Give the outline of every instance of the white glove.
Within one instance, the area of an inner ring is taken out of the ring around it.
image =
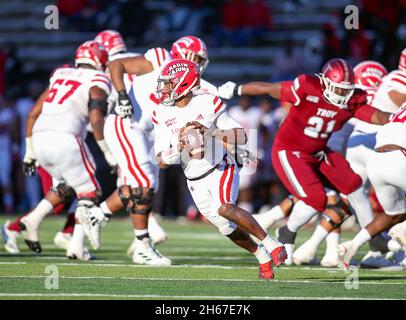
[[[218,93],[221,98],[226,99],[230,99],[234,97],[236,95],[236,91],[235,93],[236,87],[238,91],[237,95],[241,95],[241,86],[238,86],[238,89],[236,83],[230,81],[222,85],[218,88]]]
[[[39,165],[38,161],[37,161],[35,153],[33,149],[31,137],[26,137],[26,151],[23,160],[23,168],[24,174],[28,176],[32,176],[35,174],[35,170]]]
[[[130,118],[133,113],[133,109],[130,98],[129,98],[127,93],[125,92],[127,91],[122,91],[118,92],[118,99],[117,104],[114,109],[115,113],[119,116],[125,118]]]
[[[118,166],[118,164],[116,160],[112,154],[106,143],[104,139],[102,140],[97,140],[97,142],[100,148],[103,153],[106,160],[108,164],[112,167],[113,171],[115,171]]]

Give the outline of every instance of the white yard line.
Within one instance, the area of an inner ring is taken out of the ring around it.
[[[153,278],[139,277],[124,277],[102,276],[59,276],[59,278],[64,279],[69,279],[86,280],[90,279],[101,280],[124,280],[147,281],[202,281],[225,282],[264,282],[264,280],[256,279],[215,279],[195,278],[159,278],[151,277]],[[301,280],[280,280],[276,279],[271,281],[272,282],[286,283],[311,284],[343,284],[345,280],[330,281],[332,280],[323,281]],[[385,282],[363,281],[359,281],[360,285],[406,285],[406,282]],[[48,277],[45,275],[32,276],[16,275],[0,275],[0,278],[9,278],[11,279],[16,278],[39,279]]]
[[[382,298],[368,298],[346,297],[315,297],[281,296],[277,297],[263,296],[207,296],[169,295],[158,295],[154,294],[148,295],[138,295],[104,294],[82,293],[57,293],[53,294],[41,293],[0,293],[0,297],[89,297],[112,298],[148,298],[171,299],[225,299],[229,300],[238,299],[270,300],[396,300],[398,299]]]

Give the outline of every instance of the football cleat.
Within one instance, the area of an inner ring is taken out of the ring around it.
[[[105,217],[103,211],[99,207],[95,207],[89,208],[85,206],[81,206],[76,208],[75,216],[76,216],[79,222],[83,225],[85,232],[86,236],[88,237],[92,247],[94,250],[98,250],[100,247],[100,231],[101,227],[105,225],[109,219]]]
[[[59,248],[60,248],[64,250],[68,250],[70,241],[72,237],[72,234],[59,231],[55,236],[54,239],[54,244]]]
[[[270,260],[269,262],[261,264],[259,264],[259,278],[261,279],[265,279],[269,280],[274,278],[274,275],[272,267],[272,263]]]
[[[76,260],[76,259],[84,261],[94,260],[96,258],[95,257],[91,255],[87,247],[84,247],[82,248],[74,246],[74,247],[69,248],[67,251],[66,256],[70,259]]]
[[[141,240],[136,239],[135,249],[133,255],[133,262],[137,264],[156,266],[171,266],[171,260],[161,255],[158,250],[154,246],[149,238],[145,238]]]
[[[163,229],[159,224],[155,216],[154,215],[150,215],[148,221],[148,232],[152,241],[153,244],[158,244],[167,240],[167,235]]]
[[[20,253],[19,246],[18,248],[17,240],[19,233],[15,231],[9,230],[8,227],[10,225],[10,221],[8,219],[2,227],[1,232],[4,245],[5,248],[8,253],[12,254],[16,254]]]
[[[323,257],[320,262],[320,265],[324,267],[326,267],[333,268],[338,266],[339,264],[339,259],[338,255],[337,248],[334,250],[326,250],[326,251]]]
[[[39,234],[38,229],[39,225],[34,223],[34,222],[29,219],[29,216],[25,216],[20,220],[19,224],[23,234],[26,245],[33,251],[37,253],[41,253],[42,249],[41,245],[39,241]]]
[[[355,255],[357,251],[357,250],[354,246],[352,241],[347,241],[339,245],[337,249],[339,258],[339,265],[343,270],[347,270],[350,268],[350,264],[351,260]]]
[[[362,268],[370,269],[383,268],[392,266],[396,265],[393,262],[386,258],[386,255],[378,251],[368,251],[368,252],[363,258],[361,261],[360,266]]]
[[[295,265],[310,264],[315,259],[317,252],[317,247],[316,249],[309,240],[305,242],[298,248],[297,248],[293,254],[292,260]]]
[[[272,264],[276,267],[277,267],[284,262],[285,262],[288,257],[287,250],[286,250],[284,245],[281,246],[276,248],[271,252]]]

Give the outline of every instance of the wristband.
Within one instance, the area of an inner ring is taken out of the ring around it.
[[[236,85],[234,88],[233,92],[233,96],[241,96],[242,92],[242,85]]]
[[[180,153],[172,147],[166,150],[161,152],[161,158],[164,163],[168,165],[172,165],[178,163],[179,163],[180,155]]]

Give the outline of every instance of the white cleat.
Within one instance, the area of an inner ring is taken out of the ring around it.
[[[76,259],[80,260],[85,261],[93,260],[94,258],[90,253],[87,247],[81,246],[74,246],[70,245],[66,253],[66,256],[70,259]]]
[[[127,251],[127,255],[129,256],[133,256],[135,249],[137,239],[135,238],[130,246]]]
[[[85,233],[89,240],[93,249],[97,251],[100,247],[100,229],[108,222],[108,218],[106,218],[103,212],[99,207],[95,207],[89,208],[85,206],[81,206],[76,208],[75,215],[80,223],[84,227]]]
[[[346,241],[338,246],[337,250],[338,252],[339,261],[339,265],[343,270],[347,270],[350,268],[350,264],[351,260],[355,255],[357,253],[357,249],[354,246],[352,241]]]
[[[30,219],[29,215],[23,217],[20,221],[20,225],[24,239],[25,242],[29,248],[33,251],[37,253],[41,253],[42,250],[41,245],[39,241],[39,224],[32,219]]]
[[[388,234],[395,240],[401,244],[405,251],[406,249],[406,222],[401,223],[397,224],[391,228]]]
[[[325,254],[320,262],[320,265],[324,267],[330,268],[334,268],[339,266],[339,262],[337,250],[335,254],[331,253],[327,254]]]
[[[141,240],[136,239],[135,249],[133,255],[133,263],[138,264],[156,266],[171,266],[171,260],[161,255],[157,249],[154,246],[149,238],[145,238]]]
[[[287,257],[285,261],[284,262],[285,265],[289,266],[293,264],[293,258],[294,244],[284,244],[285,249],[287,254]]]
[[[59,231],[55,236],[54,239],[54,244],[59,248],[60,248],[64,250],[68,250],[70,241],[72,237],[72,234]]]
[[[5,248],[8,253],[13,254],[19,254],[20,252],[17,242],[17,239],[19,235],[19,233],[15,231],[9,230],[8,227],[10,225],[10,221],[8,219],[2,227],[1,232],[4,245]]]
[[[154,244],[158,244],[163,242],[167,240],[167,235],[163,229],[159,224],[155,216],[154,215],[150,215],[148,221],[148,232],[151,239]]]
[[[312,245],[310,241],[305,241],[293,254],[293,262],[295,265],[310,264],[315,259],[317,252],[317,248],[316,248]]]

